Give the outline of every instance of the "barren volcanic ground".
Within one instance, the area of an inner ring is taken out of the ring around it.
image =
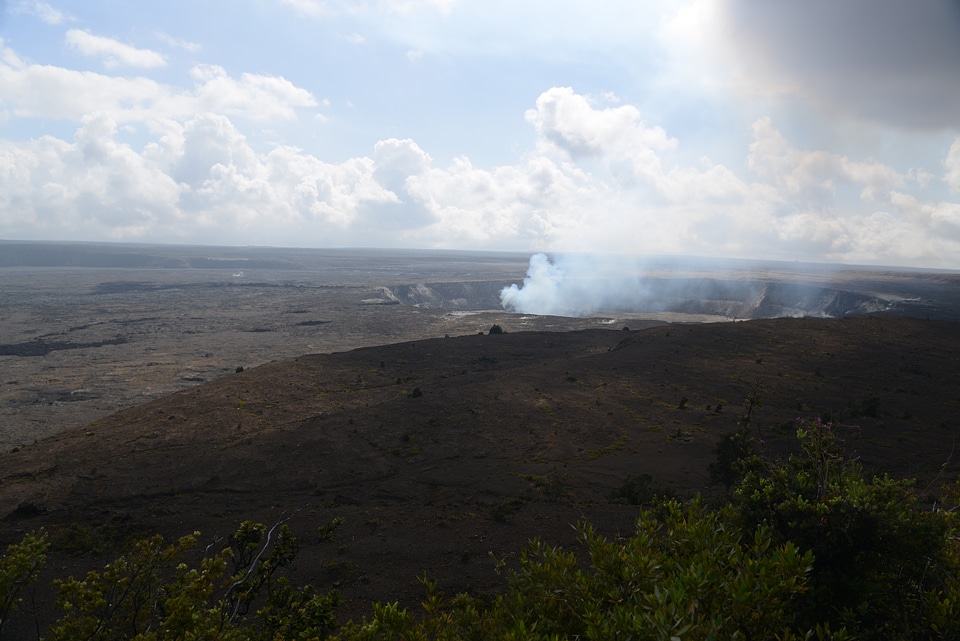
[[[416,577],[427,572],[448,592],[486,592],[500,585],[492,557],[512,557],[536,534],[555,544],[573,545],[572,523],[585,518],[610,535],[630,532],[637,507],[627,504],[645,489],[688,495],[707,488],[708,467],[717,438],[737,428],[745,396],[756,392],[763,402],[751,425],[770,458],[791,451],[796,417],[832,419],[848,452],[870,469],[917,478],[921,491],[932,496],[960,473],[955,446],[960,426],[960,325],[952,321],[877,314],[839,319],[788,318],[719,323],[665,323],[639,314],[580,319],[528,317],[492,310],[436,308],[398,303],[413,290],[438,301],[442,289],[424,283],[510,283],[517,261],[478,256],[437,266],[446,278],[436,280],[382,272],[370,282],[355,261],[329,284],[314,272],[268,270],[258,278],[232,264],[215,279],[208,270],[68,270],[58,267],[2,270],[7,356],[3,356],[5,421],[22,416],[31,403],[55,413],[55,426],[36,418],[23,429],[49,426],[47,438],[21,438],[0,459],[0,546],[40,526],[52,531],[57,545],[31,599],[10,630],[34,631],[34,609],[42,622],[50,616],[50,579],[96,567],[133,536],[157,531],[171,538],[199,529],[204,543],[231,532],[244,518],[273,523],[282,517],[307,544],[317,526],[337,516],[346,518],[335,545],[306,545],[292,573],[293,581],[340,588],[348,601],[340,618],[361,617],[373,599],[415,604],[422,593]],[[953,285],[922,278],[919,287],[941,293]],[[900,277],[856,275],[857,282],[901,282]],[[922,304],[936,316],[953,313],[943,305]],[[480,335],[497,321],[507,333]],[[29,271],[29,284],[14,277]]]

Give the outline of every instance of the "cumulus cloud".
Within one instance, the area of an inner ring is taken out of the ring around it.
[[[97,112],[109,113],[119,120],[142,120],[161,103],[168,102],[176,95],[171,89],[145,78],[118,78],[92,72],[83,72],[50,65],[41,65],[24,61],[9,49],[0,46],[0,104],[17,117],[62,119],[79,122],[86,114]]]
[[[92,115],[85,119],[71,143],[47,136],[17,145],[5,141],[0,148],[0,178],[3,182],[0,208],[4,229],[59,230],[60,237],[129,239],[152,233],[159,226],[166,226],[176,215],[177,186],[165,172],[136,151],[116,140],[116,123],[103,115]]]
[[[635,155],[641,150],[649,150],[653,153],[675,147],[678,141],[668,137],[661,127],[647,127],[643,122],[637,109],[630,105],[597,109],[589,97],[576,94],[572,88],[551,88],[539,96],[536,102],[536,109],[527,110],[525,117],[543,137],[575,157],[608,153],[631,153]]]
[[[858,187],[862,198],[866,200],[879,200],[892,188],[904,186],[905,178],[888,166],[872,160],[853,161],[844,156],[824,151],[805,151],[793,148],[773,125],[770,118],[764,117],[753,124],[754,141],[750,147],[748,166],[756,173],[776,186],[783,195],[801,207],[831,204],[839,187],[843,185]]]
[[[533,155],[524,163],[487,170],[476,167],[465,157],[455,158],[448,168],[433,168],[407,180],[408,193],[429,208],[436,222],[424,228],[407,233],[409,238],[441,247],[488,247],[526,250],[531,247],[549,246],[575,236],[575,228],[588,220],[590,208],[607,201],[603,188],[592,181],[588,175],[569,164],[558,163],[548,158]]]
[[[48,136],[25,142],[0,141],[0,225],[10,237],[112,238],[180,242],[301,245],[403,246],[695,254],[795,259],[953,265],[960,252],[960,205],[925,199],[911,191],[920,172],[900,173],[878,161],[798,147],[779,131],[770,117],[755,121],[741,170],[702,158],[692,165],[679,162],[675,153],[681,142],[661,127],[648,125],[638,108],[609,96],[594,99],[564,87],[546,90],[526,114],[537,140],[517,162],[485,169],[463,155],[441,165],[413,139],[388,138],[372,144],[370,153],[330,164],[294,146],[251,142],[243,126],[296,117],[297,109],[318,104],[312,95],[282,78],[248,75],[233,78],[219,67],[196,67],[194,91],[180,92],[146,80],[135,82],[6,60],[0,67],[0,97],[5,107],[42,115],[44,99],[77,91],[76,105],[51,112],[79,121],[71,141]],[[946,183],[956,188],[960,171],[960,142],[955,143],[944,161]],[[557,262],[533,264],[543,283],[557,278]],[[150,121],[136,148],[123,124]],[[33,98],[22,94],[39,77],[51,79]]]
[[[150,50],[136,48],[113,39],[101,36],[97,36],[85,31],[77,29],[67,30],[66,37],[66,43],[84,55],[101,57],[105,66],[111,68],[122,66],[145,68],[151,68],[162,67],[166,65],[166,60],[162,55]]]
[[[295,109],[317,106],[317,102],[310,92],[295,85],[282,77],[243,73],[239,80],[230,77],[222,67],[211,65],[201,65],[192,69],[192,75],[197,82],[196,93],[199,108],[206,111],[220,112],[232,115],[240,115],[257,120],[292,119],[296,116]]]

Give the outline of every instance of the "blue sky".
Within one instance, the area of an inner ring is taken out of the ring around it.
[[[8,0],[0,6],[0,238],[323,247],[404,247],[691,255],[960,268],[960,4],[954,0],[809,0],[801,3],[752,0],[547,1],[455,0],[238,0],[232,3]]]

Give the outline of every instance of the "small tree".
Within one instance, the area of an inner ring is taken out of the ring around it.
[[[819,420],[800,422],[797,432],[801,452],[782,463],[750,469],[736,492],[736,504],[744,531],[769,526],[775,543],[790,541],[816,556],[809,588],[803,602],[804,617],[825,619],[836,625],[845,625],[867,638],[924,639],[935,638],[960,638],[960,584],[960,545],[954,535],[958,520],[952,511],[922,509],[911,480],[894,480],[887,476],[868,477],[857,462],[846,459],[830,423]]]
[[[754,442],[746,426],[736,431],[724,435],[714,448],[714,461],[709,464],[709,480],[712,485],[722,485],[725,491],[729,494],[732,488],[742,477],[745,471],[744,467],[755,455]]]
[[[47,534],[42,531],[28,533],[19,543],[9,545],[6,552],[0,559],[0,639],[3,639],[3,627],[9,615],[20,603],[22,591],[35,580],[40,571],[45,565],[48,546]]]
[[[728,494],[734,485],[742,479],[749,468],[761,462],[757,456],[755,442],[750,433],[751,424],[754,419],[754,412],[762,407],[759,386],[755,386],[744,402],[744,411],[738,419],[739,426],[738,430],[724,435],[714,448],[714,460],[709,466],[709,480],[711,485],[722,485]],[[722,405],[718,403],[716,412],[721,411]]]

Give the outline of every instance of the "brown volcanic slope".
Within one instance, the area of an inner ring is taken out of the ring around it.
[[[641,331],[591,330],[563,333],[532,332],[433,339],[275,362],[162,398],[0,457],[0,545],[16,540],[27,530],[79,522],[107,537],[151,530],[174,536],[199,529],[210,541],[248,517],[272,522],[284,515],[306,541],[314,527],[337,515],[347,517],[336,547],[306,547],[293,578],[327,587],[335,583],[355,605],[344,616],[354,616],[373,599],[415,600],[421,591],[414,577],[426,570],[450,592],[484,590],[498,584],[489,555],[515,554],[533,534],[567,546],[575,537],[569,524],[585,517],[611,533],[630,530],[636,508],[612,503],[609,496],[631,475],[650,474],[657,485],[686,495],[704,488],[716,438],[736,428],[744,397],[756,389],[764,402],[754,427],[772,457],[792,447],[793,419],[830,413],[849,451],[867,466],[918,479],[932,490],[960,473],[960,457],[952,453],[960,425],[960,324],[889,317],[865,317],[840,320],[786,319],[719,324],[661,326]],[[59,555],[47,573],[79,572],[96,561]]]

